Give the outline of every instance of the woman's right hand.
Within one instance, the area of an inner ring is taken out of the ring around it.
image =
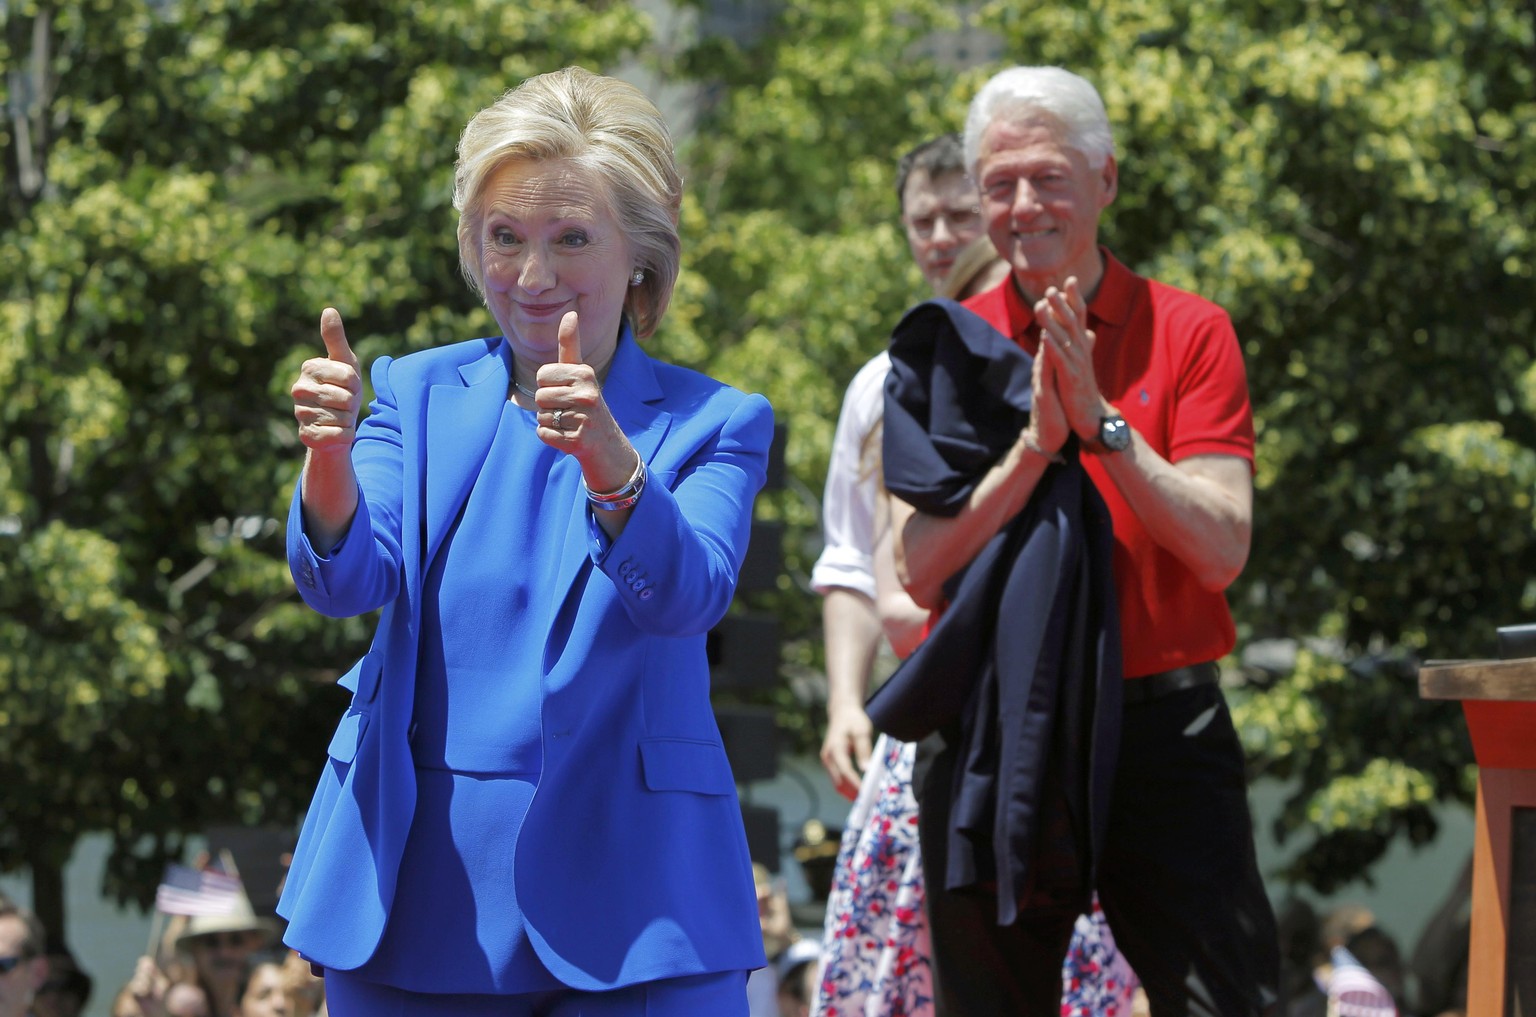
[[[306,360],[292,389],[300,440],[308,449],[301,488],[305,529],[316,552],[326,556],[346,532],[358,507],[357,480],[351,464],[351,448],[355,438],[362,391],[359,361],[348,345],[339,311],[328,307],[321,314],[321,334],[328,356]]]
[[[861,703],[853,702],[829,703],[827,732],[820,753],[820,759],[837,792],[849,800],[856,799],[861,783],[862,773],[868,769],[874,736],[873,726]]]
[[[349,346],[339,312],[328,306],[321,315],[321,336],[326,348],[326,357],[306,360],[291,390],[301,443],[314,452],[328,454],[349,451],[354,438],[360,408],[362,387],[359,361]]]

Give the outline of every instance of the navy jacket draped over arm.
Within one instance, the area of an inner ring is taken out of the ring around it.
[[[902,740],[917,740],[939,730],[957,757],[952,788],[947,872],[927,874],[948,889],[996,889],[999,925],[1013,922],[1022,903],[1080,895],[1085,903],[1103,836],[1119,736],[1122,677],[1118,621],[1111,569],[1112,530],[1108,510],[1078,460],[1075,440],[1065,450],[1067,462],[1047,468],[1027,506],[944,586],[948,604],[925,641],[871,698],[866,709],[877,729]],[[883,438],[884,477],[889,492],[926,514],[949,517],[959,512],[982,477],[1015,441],[1029,419],[1032,358],[983,319],[953,301],[935,299],[910,310],[893,333]]]

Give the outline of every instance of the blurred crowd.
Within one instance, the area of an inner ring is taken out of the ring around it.
[[[1280,908],[1285,974],[1285,1017],[1465,1017],[1470,866],[1426,927],[1411,958],[1405,958],[1394,937],[1380,927],[1373,912],[1360,905],[1346,902],[1319,913],[1303,901],[1293,899]],[[279,919],[257,915],[243,889],[231,910],[220,914],[167,918],[156,926],[155,941],[111,998],[108,1017],[326,1017],[324,983],[296,953],[281,944]],[[0,894],[0,1017],[82,1017],[96,987],[65,945],[49,937],[33,913]],[[749,986],[752,1017],[808,1017],[820,975],[823,947],[818,937],[803,935],[794,923],[783,881],[758,864],[753,867],[768,966],[753,973]],[[1145,997],[1138,994],[1130,1014],[1145,1013]]]
[[[1410,957],[1367,907],[1346,901],[1321,911],[1295,897],[1278,907],[1282,945],[1284,1005],[1279,1017],[1465,1017],[1471,871],[1469,863],[1420,933]],[[324,982],[298,954],[281,944],[281,920],[256,913],[241,883],[230,908],[216,914],[157,917],[148,946],[125,983],[116,987],[105,1010],[99,1002],[89,1013],[118,1017],[326,1017]],[[0,893],[0,1017],[83,1017],[98,987],[64,944],[48,934],[34,914]],[[752,973],[749,983],[750,1017],[810,1017],[823,969],[823,941],[797,928],[782,879],[753,864],[767,967]],[[1145,995],[1138,992],[1128,1007],[1062,1008],[1063,1017],[1139,1017],[1147,1012]],[[233,860],[225,855],[213,867],[234,872]],[[825,886],[812,886],[813,896],[825,896]],[[210,865],[206,855],[195,863],[200,870]]]
[[[257,916],[243,890],[226,913],[157,918],[151,942],[125,983],[116,989],[105,1012],[111,1017],[325,1017],[324,983],[298,955],[281,944],[278,920]],[[0,893],[0,1017],[83,1017],[97,987],[66,946],[49,936],[37,916]]]
[[[230,915],[202,916],[170,921],[157,956],[140,956],[132,975],[113,997],[109,1017],[314,1017],[325,1014],[324,983],[297,954],[279,944],[276,923],[258,918],[248,907]]]
[[[1280,910],[1286,1017],[1466,1017],[1468,932],[1467,899],[1462,894],[1469,886],[1458,886],[1423,931],[1411,958],[1405,956],[1396,939],[1379,925],[1373,912],[1358,903],[1341,903],[1320,914],[1303,901],[1293,900]]]
[[[1293,900],[1280,910],[1286,958],[1286,1017],[1465,1017],[1466,885],[1456,887],[1441,914],[1433,915],[1413,958],[1406,960],[1395,939],[1380,927],[1371,911],[1357,904],[1342,904],[1320,914],[1303,902]],[[278,920],[257,915],[243,892],[229,913],[167,918],[149,951],[111,998],[108,1017],[324,1017],[324,983],[297,954],[280,944]],[[33,913],[0,894],[0,1017],[82,1017],[93,995],[94,981],[62,944],[51,940]],[[797,931],[781,882],[756,865],[760,915],[769,966],[752,974],[752,1017],[807,1017],[815,994],[822,951],[820,940]]]

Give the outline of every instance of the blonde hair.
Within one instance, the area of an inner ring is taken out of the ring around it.
[[[478,253],[482,190],[493,172],[508,160],[569,160],[596,173],[606,185],[613,212],[630,245],[644,280],[627,290],[624,309],[638,338],[652,335],[668,304],[680,267],[680,243],[677,224],[683,186],[671,138],[660,111],[638,88],[617,79],[596,75],[578,66],[529,78],[474,116],[459,139],[452,204],[459,213],[458,241],[461,270],[477,294],[485,298]]]
[[[984,235],[971,241],[957,254],[939,295],[953,300],[964,300],[978,291],[978,283],[984,282],[986,274],[995,267],[1004,263],[988,236]]]

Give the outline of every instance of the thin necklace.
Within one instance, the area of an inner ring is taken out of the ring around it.
[[[524,396],[530,403],[536,403],[536,396],[534,391],[526,387],[516,379],[515,369],[512,378],[512,383],[517,392]],[[601,390],[601,380],[599,380],[599,387]]]

